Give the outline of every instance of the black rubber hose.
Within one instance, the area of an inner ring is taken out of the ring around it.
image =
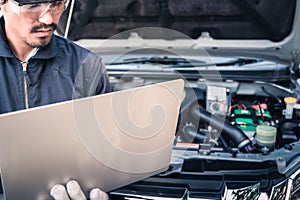
[[[183,129],[184,135],[187,135],[188,138],[191,138],[199,142],[203,142],[205,140],[206,136],[204,135],[202,135],[198,133],[196,128],[192,126],[187,125],[187,127],[186,125]]]
[[[202,106],[195,105],[191,110],[191,115],[194,119],[199,120],[204,123],[208,124],[214,128],[221,132],[233,141],[234,144],[241,150],[249,152],[249,148],[246,147],[252,144],[249,138],[241,130],[236,127],[232,125],[227,121],[215,115],[213,115],[201,107]]]

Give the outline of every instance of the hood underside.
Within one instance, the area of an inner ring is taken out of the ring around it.
[[[136,28],[145,27],[159,27],[166,28],[178,31],[194,39],[200,37],[202,32],[209,32],[210,36],[215,39],[267,39],[275,42],[280,41],[289,35],[292,29],[295,10],[296,0],[197,0],[101,0],[76,0],[68,38],[75,40],[82,39],[105,39],[121,32]],[[59,30],[62,34],[67,21],[68,12],[64,12]],[[155,38],[155,35],[139,35],[143,38]],[[173,39],[170,34],[168,39]]]
[[[294,0],[183,0],[82,0],[74,0],[62,17],[57,32],[64,35],[67,26],[68,28],[67,37],[73,40],[81,40],[92,39],[105,40],[109,38],[112,43],[107,43],[100,46],[87,48],[95,48],[107,50],[109,48],[113,51],[118,50],[124,46],[129,49],[132,46],[145,46],[155,48],[162,48],[167,45],[174,49],[178,48],[183,49],[192,49],[194,44],[188,46],[184,40],[192,38],[194,40],[209,52],[224,55],[249,56],[258,58],[267,59],[287,64],[294,62],[296,57],[300,54],[300,15],[300,2]],[[137,36],[138,40],[130,40],[133,31]],[[161,33],[158,28],[163,28],[165,34]],[[69,26],[67,24],[69,15],[71,18]],[[123,39],[125,40],[114,42],[112,38],[118,40]],[[153,31],[149,31],[145,27],[151,27]]]

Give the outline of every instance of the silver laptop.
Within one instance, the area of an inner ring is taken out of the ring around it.
[[[20,111],[0,116],[0,161],[2,181],[5,195],[7,200],[18,200],[51,199],[49,192],[52,186],[59,183],[63,184],[72,179],[78,180],[86,194],[94,187],[98,187],[105,191],[109,191],[128,184],[137,181],[166,170],[169,165],[175,132],[184,85],[183,80],[176,80],[107,94],[35,108],[25,111]]]

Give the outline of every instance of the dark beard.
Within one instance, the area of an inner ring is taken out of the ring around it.
[[[33,48],[38,48],[43,47],[48,45],[51,40],[47,41],[47,37],[42,38],[41,37],[39,43],[36,43],[26,42],[28,46],[32,47]],[[44,28],[45,29],[49,29],[49,28],[53,29],[53,31],[57,28],[57,24],[52,24],[48,25],[46,24],[42,24],[38,26],[35,26],[31,29],[30,33],[34,33],[39,31],[39,30]]]
[[[50,42],[45,39],[47,38],[41,38],[40,43],[32,43],[26,42],[28,46],[29,46],[33,48],[39,48],[47,46],[49,43]],[[51,39],[50,40],[51,42]]]

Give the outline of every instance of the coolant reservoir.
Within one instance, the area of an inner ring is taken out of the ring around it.
[[[267,147],[270,149],[274,149],[276,140],[276,136],[277,130],[275,127],[267,125],[258,125],[256,128],[256,135],[255,137],[257,145],[261,146],[262,147]]]

